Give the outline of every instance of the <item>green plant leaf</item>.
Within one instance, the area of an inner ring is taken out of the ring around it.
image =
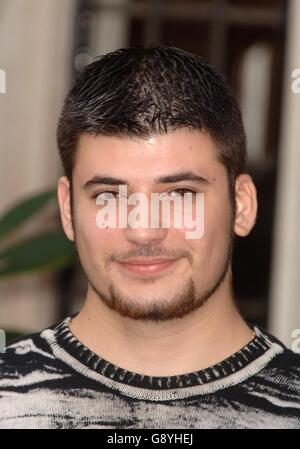
[[[75,259],[75,245],[67,239],[63,231],[50,231],[27,239],[6,249],[0,253],[0,277],[4,277],[31,272],[35,272],[56,271],[71,264]]]
[[[20,225],[26,220],[38,212],[52,199],[56,197],[56,190],[49,190],[28,198],[18,203],[13,207],[8,210],[0,219],[0,239],[1,239],[14,229]]]

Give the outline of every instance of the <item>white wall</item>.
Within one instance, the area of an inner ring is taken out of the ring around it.
[[[64,96],[69,86],[74,33],[74,15],[76,3],[74,0],[0,0],[0,68],[6,71],[6,94],[0,94],[0,213],[21,197],[55,185],[61,169],[56,147],[55,134],[56,122]],[[48,325],[55,317],[55,308],[53,284],[51,276],[35,277],[21,277],[15,281],[0,281],[0,327],[6,328],[11,327],[31,331]]]
[[[269,316],[269,329],[291,348],[292,342],[291,334],[294,329],[300,329],[300,190],[300,94],[293,93],[291,89],[292,81],[291,74],[294,69],[300,69],[300,0],[291,0],[288,21],[287,49],[284,86],[279,168],[279,179],[277,190],[276,226],[274,236],[274,247]]]

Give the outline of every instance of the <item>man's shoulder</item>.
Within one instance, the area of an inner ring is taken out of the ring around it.
[[[274,359],[274,363],[270,365],[277,368],[279,373],[284,374],[284,373],[288,376],[292,376],[293,374],[295,378],[299,377],[298,378],[300,382],[300,354],[291,350],[291,349],[285,347],[282,352],[278,356],[278,357]]]
[[[262,371],[258,373],[258,376],[267,389],[269,387],[281,389],[287,394],[292,394],[300,400],[300,353],[294,351],[290,349],[280,340],[271,333],[260,327],[264,334],[271,343],[273,348],[275,344],[280,350],[271,358],[269,362]]]
[[[44,371],[51,370],[55,363],[56,359],[49,344],[42,336],[42,332],[46,329],[42,329],[41,331],[30,333],[13,341],[0,352],[0,390],[9,386],[13,387],[13,385],[18,383],[22,379],[29,378],[34,372],[40,374]],[[57,325],[57,323],[45,328],[48,329],[54,329]]]

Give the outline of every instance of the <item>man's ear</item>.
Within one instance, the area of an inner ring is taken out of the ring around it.
[[[70,187],[70,183],[66,175],[59,178],[57,191],[60,210],[60,214],[63,228],[69,240],[73,241],[75,240],[72,219],[71,208]]]
[[[235,234],[242,237],[248,235],[253,227],[254,227],[257,215],[257,195],[255,186],[252,179],[250,175],[246,174],[241,174],[236,178],[235,187],[236,213],[235,217],[234,230]]]

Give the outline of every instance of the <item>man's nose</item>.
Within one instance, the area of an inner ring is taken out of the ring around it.
[[[134,228],[129,227],[125,229],[125,236],[128,241],[135,244],[142,245],[147,245],[155,243],[158,243],[162,241],[166,238],[168,233],[168,229],[160,227],[161,228],[144,228],[140,227]]]

